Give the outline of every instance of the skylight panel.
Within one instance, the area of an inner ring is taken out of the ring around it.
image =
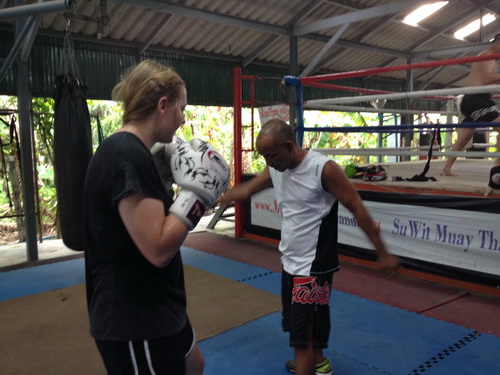
[[[449,3],[449,1],[441,1],[433,3],[424,5],[418,8],[414,11],[406,16],[403,21],[405,23],[412,26],[417,26],[420,22],[436,12],[443,7]]]
[[[480,18],[478,18],[465,26],[454,33],[454,37],[462,40],[469,35],[477,31],[478,31],[481,26]],[[496,16],[490,13],[488,13],[482,17],[482,25],[484,26],[492,22],[496,19]]]

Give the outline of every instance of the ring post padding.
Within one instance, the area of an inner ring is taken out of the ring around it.
[[[292,86],[296,87],[296,101],[297,123],[297,142],[300,147],[302,147],[303,143],[304,126],[303,117],[304,106],[303,105],[303,95],[302,86],[300,78],[293,76],[285,76],[285,83]]]

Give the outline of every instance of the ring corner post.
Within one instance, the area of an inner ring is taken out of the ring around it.
[[[295,87],[296,99],[296,105],[297,125],[296,129],[297,135],[297,142],[301,148],[303,144],[304,125],[303,118],[303,111],[304,113],[303,104],[303,89],[302,84],[299,77],[289,76],[285,76],[285,83],[291,86]]]

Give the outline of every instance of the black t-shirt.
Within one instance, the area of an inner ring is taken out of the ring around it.
[[[186,298],[182,262],[179,251],[165,268],[158,268],[147,261],[136,247],[119,216],[118,205],[120,200],[133,194],[159,199],[164,202],[166,215],[172,202],[164,188],[150,152],[140,140],[133,134],[122,132],[111,136],[102,143],[91,160],[86,177],[84,214],[84,228],[87,294],[91,333],[95,339],[123,341],[149,339],[170,336],[180,331],[186,325]]]

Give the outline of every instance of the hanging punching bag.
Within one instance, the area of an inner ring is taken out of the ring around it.
[[[54,125],[54,161],[60,230],[62,239],[65,245],[71,249],[80,251],[84,250],[82,221],[83,217],[83,194],[84,184],[87,168],[92,156],[92,139],[89,110],[86,101],[86,92],[87,88],[75,75],[68,71],[67,64],[64,73],[56,75],[56,81],[54,97],[55,102],[54,109],[55,116]],[[72,58],[73,50],[69,52],[66,50],[64,58]],[[65,44],[71,42],[65,39]]]

